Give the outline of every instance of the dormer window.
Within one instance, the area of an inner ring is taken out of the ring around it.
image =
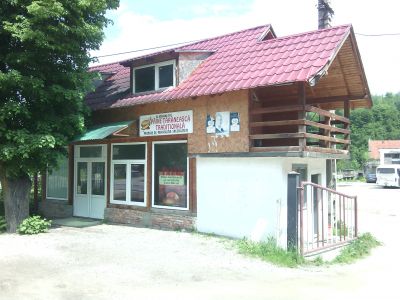
[[[139,67],[133,69],[133,92],[136,93],[154,91],[161,89],[167,88],[171,86],[175,86],[175,61],[173,60]]]

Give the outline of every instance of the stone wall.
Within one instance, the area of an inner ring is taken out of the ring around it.
[[[131,209],[109,208],[105,208],[105,220],[109,222],[116,223],[129,224],[135,226],[177,230],[180,229],[192,230],[196,228],[196,216],[193,214],[185,212],[184,213],[170,212],[162,212],[157,210],[153,211],[140,211]]]
[[[64,218],[71,217],[73,214],[73,206],[68,204],[67,201],[64,201],[47,199],[45,201],[41,201],[39,204],[39,212],[46,217],[51,219],[54,218]]]

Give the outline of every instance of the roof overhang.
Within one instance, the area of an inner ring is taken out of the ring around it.
[[[134,121],[122,121],[124,122],[119,122],[100,125],[92,128],[90,128],[82,135],[81,135],[74,139],[74,142],[88,141],[93,140],[101,140],[106,138],[110,136],[110,135],[119,136],[126,136],[124,135],[119,134],[119,133],[127,128]]]

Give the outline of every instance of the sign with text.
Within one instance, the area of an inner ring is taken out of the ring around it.
[[[166,113],[140,116],[139,132],[140,136],[154,136],[167,135],[184,134],[193,133],[193,111],[183,111]]]

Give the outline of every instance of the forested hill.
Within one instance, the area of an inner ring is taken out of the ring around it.
[[[362,169],[364,162],[368,160],[368,140],[389,140],[400,139],[400,93],[394,94],[388,93],[384,96],[372,96],[373,104],[372,109],[357,109],[351,112],[350,121],[351,119],[351,141],[352,143],[350,148],[351,158],[351,167],[358,169]]]

